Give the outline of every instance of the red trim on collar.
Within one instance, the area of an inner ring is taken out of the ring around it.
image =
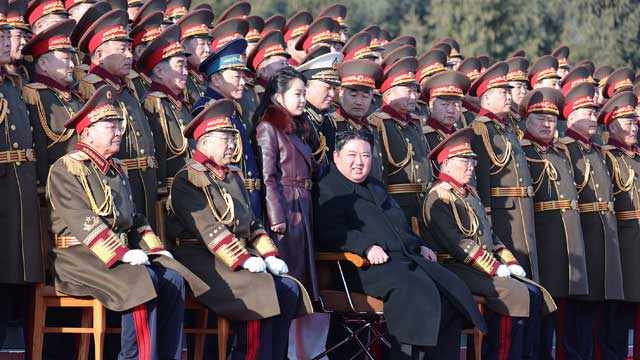
[[[156,82],[152,82],[150,86],[150,92],[157,91],[164,93],[170,97],[177,103],[178,103],[181,107],[183,103],[184,102],[184,98],[181,93],[180,95],[176,94],[172,92],[172,91],[162,84]],[[181,108],[180,109],[177,110],[181,110]]]
[[[110,166],[114,166],[112,158],[106,159],[94,149],[87,144],[79,141],[76,145],[75,150],[80,151],[88,155],[90,160],[94,163],[103,174],[106,174]]]
[[[34,82],[39,82],[47,86],[63,92],[69,93],[73,92],[73,88],[69,86],[64,86],[60,84],[54,80],[50,78],[40,74],[36,74],[34,78]]]
[[[336,113],[346,119],[350,120],[356,124],[363,127],[368,127],[368,122],[366,118],[367,117],[360,118],[362,119],[357,119],[353,117],[346,113],[344,109],[340,106],[337,106],[336,111]]]
[[[554,147],[553,139],[551,142],[547,143],[542,142],[538,139],[536,138],[527,131],[524,132],[523,138],[532,142],[533,143],[537,144],[538,146],[542,148],[542,150],[546,152],[549,148],[555,150],[555,145]]]
[[[220,166],[216,164],[210,159],[205,155],[196,149],[194,152],[192,159],[197,162],[203,165],[213,172],[213,173],[223,181],[229,170],[227,166]]]
[[[455,187],[458,191],[462,193],[463,196],[466,196],[467,188],[467,186],[461,184],[457,181],[447,174],[440,172],[439,177],[438,175],[438,180],[445,182]]]
[[[591,138],[586,138],[569,127],[565,132],[565,136],[567,136],[579,141],[580,141],[586,144],[590,145],[594,144]]]
[[[381,111],[386,113],[390,115],[395,119],[404,123],[408,123],[412,120],[410,114],[402,115],[397,111],[390,105],[385,103],[382,103],[380,110]]]
[[[614,146],[618,148],[627,152],[631,152],[636,154],[640,154],[640,151],[637,146],[635,146],[629,147],[624,144],[613,138],[609,138],[607,144],[610,145]]]
[[[432,117],[429,117],[426,124],[436,130],[439,130],[443,132],[448,135],[449,135],[453,134],[456,130],[455,126],[451,126],[451,128],[447,128],[439,122]]]
[[[492,112],[484,108],[481,108],[478,113],[479,116],[485,116],[504,125],[510,125],[509,120],[505,117],[501,118]]]
[[[122,78],[114,75],[112,74],[108,71],[100,66],[95,64],[91,64],[88,71],[89,74],[94,74],[106,80],[109,80],[115,84],[119,86],[124,86],[124,82]]]

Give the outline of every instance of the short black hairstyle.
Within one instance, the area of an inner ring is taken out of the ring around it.
[[[373,135],[367,130],[360,129],[358,130],[352,130],[340,131],[336,133],[335,140],[335,151],[339,152],[345,145],[349,140],[357,139],[365,141],[373,148]]]

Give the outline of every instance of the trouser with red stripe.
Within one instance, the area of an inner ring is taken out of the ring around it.
[[[557,311],[544,317],[542,324],[540,354],[540,359],[557,360],[573,359],[578,360],[589,360],[593,358],[593,334],[599,303],[582,301],[564,298],[556,298],[555,300],[558,307]],[[553,349],[554,341],[554,331],[555,333],[555,358]]]
[[[232,353],[232,360],[252,360],[256,359],[265,360],[279,360],[284,359],[287,352],[287,342],[289,334],[289,327],[297,312],[300,290],[296,282],[290,279],[274,276],[274,283],[280,308],[280,314],[266,319],[237,322],[233,324],[234,332],[236,335]]]
[[[182,344],[185,291],[185,284],[180,274],[173,270],[154,266],[146,266],[154,285],[157,295],[155,299],[122,313],[121,325],[122,329],[121,338],[121,350],[117,360],[177,360],[182,359]]]
[[[543,296],[538,287],[528,284],[524,284],[528,287],[530,301],[529,318],[503,316],[491,311],[487,311],[485,317],[489,331],[483,344],[483,358],[490,360],[497,360],[538,359],[539,339]]]

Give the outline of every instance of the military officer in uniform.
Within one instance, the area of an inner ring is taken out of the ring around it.
[[[439,73],[428,78],[421,86],[421,95],[428,105],[430,115],[423,130],[426,138],[428,151],[433,149],[457,130],[456,124],[462,115],[462,103],[464,96],[468,90],[470,85],[470,81],[463,73],[456,71],[448,71]],[[432,161],[433,176],[435,180],[438,176],[439,170],[439,163]]]
[[[281,32],[277,30],[273,30],[263,33],[261,38],[257,43],[254,48],[247,56],[247,67],[255,74],[254,85],[254,89],[259,99],[264,92],[269,79],[279,70],[289,66],[288,60],[290,56],[286,51],[286,44],[283,36]]]
[[[51,26],[61,21],[68,19],[69,15],[62,1],[58,0],[36,0],[29,2],[26,14],[25,15],[34,35],[36,35]]]
[[[20,81],[18,76],[6,74],[1,75],[0,88],[0,130],[4,134],[0,139],[0,223],[3,235],[3,249],[0,257],[0,343],[4,343],[8,321],[18,318],[27,321],[28,286],[45,281],[40,238],[39,206],[37,194],[35,155],[27,110],[20,96]],[[6,20],[7,0],[2,0],[0,4],[0,32],[2,41],[0,48],[0,67],[10,63],[10,27]],[[27,329],[25,325],[25,344],[27,340]]]
[[[603,88],[612,72],[615,71],[613,67],[607,64],[599,66],[595,70],[593,76],[595,82],[597,86],[597,91],[595,101],[598,106],[602,106],[606,99],[603,93]]]
[[[129,86],[135,90],[135,96],[139,99],[144,99],[149,90],[151,79],[138,68],[138,62],[141,55],[152,40],[156,38],[162,31],[163,12],[157,11],[141,19],[137,25],[133,27],[129,34],[133,41],[131,45],[133,57],[133,70],[127,75],[126,80]]]
[[[564,137],[559,140],[567,149],[579,198],[578,204],[584,241],[589,293],[584,296],[574,297],[572,303],[567,303],[565,313],[575,313],[576,329],[567,335],[580,339],[591,338],[597,322],[602,324],[602,318],[598,317],[600,306],[608,307],[616,301],[624,299],[622,271],[616,218],[614,213],[612,183],[601,149],[593,140],[597,135],[597,106],[594,101],[595,87],[589,83],[581,83],[566,93],[562,114],[563,118],[567,120],[567,129]],[[558,344],[558,351],[562,350],[566,356],[589,360],[594,351],[594,343],[590,341],[583,341],[579,345],[575,344],[573,348],[567,348],[564,343]],[[595,340],[599,341],[601,337],[597,335]]]
[[[527,71],[529,67],[529,61],[523,57],[513,57],[506,60],[509,66],[509,71],[507,74],[507,79],[512,87],[510,91],[512,101],[510,110],[507,116],[517,134],[519,139],[522,139],[526,126],[524,119],[521,118],[519,110],[520,104],[528,92],[529,90],[529,83]]]
[[[209,102],[226,98],[236,102],[241,99],[245,80],[244,73],[247,69],[243,56],[246,49],[246,40],[237,38],[227,43],[213,53],[199,65],[199,71],[207,74],[208,86],[203,95],[194,105],[191,115],[196,116],[204,109]],[[234,126],[238,130],[239,140],[235,152],[232,164],[241,169],[254,214],[258,219],[262,219],[262,204],[260,172],[257,165],[257,159],[255,155],[251,139],[244,124],[251,119],[242,119],[237,106],[231,120]],[[229,22],[237,19],[230,19]]]
[[[191,12],[184,16],[177,24],[181,29],[181,38],[182,44],[186,51],[192,55],[187,58],[188,64],[188,69],[187,84],[185,88],[185,101],[190,109],[199,98],[203,96],[206,85],[206,75],[199,71],[198,67],[202,61],[206,59],[211,53],[211,41],[212,37],[209,33],[209,27],[213,20],[214,16],[213,12],[206,9],[199,9]]]
[[[528,74],[529,81],[531,89],[542,88],[547,88],[560,89],[560,77],[558,74],[558,68],[559,66],[558,61],[553,55],[544,55],[537,60],[531,67]]]
[[[57,160],[75,147],[77,136],[74,130],[65,128],[64,124],[82,108],[84,101],[78,93],[72,88],[75,50],[68,36],[76,23],[72,20],[66,20],[53,26],[33,37],[23,49],[24,55],[34,58],[34,81],[23,87],[22,91],[24,102],[26,103],[33,131],[37,160],[36,164],[39,185],[43,190],[46,183],[49,167]]]
[[[238,139],[238,131],[230,120],[236,111],[234,101],[227,99],[220,99],[207,106],[184,130],[184,135],[197,142],[193,158],[177,173],[171,188],[168,206],[170,210],[169,227],[172,237],[176,237],[177,247],[174,251],[177,257],[211,286],[211,290],[197,298],[219,315],[238,322],[233,328],[237,338],[230,359],[266,359],[280,360],[285,356],[290,323],[296,314],[299,297],[304,291],[293,278],[272,276],[286,274],[288,270],[286,263],[279,258],[278,250],[251,209],[251,204],[240,169],[230,165]]]
[[[488,215],[492,220],[492,227],[495,233],[513,254],[524,269],[524,273],[517,274],[523,276],[527,275],[535,281],[539,281],[538,262],[535,230],[532,181],[525,155],[515,131],[506,117],[511,107],[510,86],[506,77],[509,67],[506,62],[498,62],[492,66],[471,85],[469,95],[478,97],[480,102],[479,116],[473,121],[472,126],[477,136],[472,141],[473,150],[478,156],[478,165],[476,169],[476,189]]]
[[[526,130],[520,143],[525,153],[531,174],[534,193],[535,226],[539,264],[540,284],[546,288],[560,306],[559,314],[543,318],[540,351],[541,358],[553,359],[553,341],[555,328],[556,349],[555,358],[569,355],[585,340],[577,336],[575,312],[564,310],[568,307],[574,307],[572,297],[588,295],[588,277],[585,253],[585,246],[582,234],[578,206],[578,196],[568,152],[565,145],[555,140],[556,125],[564,99],[562,93],[555,89],[544,88],[532,90],[520,103],[520,114],[526,122]]]
[[[624,91],[632,90],[636,79],[634,70],[628,67],[624,67],[615,70],[609,75],[603,85],[602,94],[604,99],[609,99],[615,94],[619,92]]]
[[[613,183],[614,209],[617,220],[618,236],[624,286],[624,301],[608,307],[600,329],[602,357],[619,359],[627,356],[629,328],[634,330],[634,356],[637,356],[640,345],[638,321],[639,317],[638,304],[640,300],[640,281],[637,270],[640,257],[640,186],[637,175],[640,171],[640,152],[637,147],[638,126],[636,113],[637,97],[630,91],[623,91],[612,96],[606,103],[598,115],[598,121],[604,124],[609,133],[608,144],[602,147],[609,172]]]
[[[416,76],[421,88],[429,78],[439,73],[447,70],[446,66],[446,54],[440,50],[436,49],[432,49],[422,54],[418,59],[418,70]],[[419,102],[421,109],[425,116],[422,125],[424,133],[426,129],[429,113],[427,107],[425,96],[423,94]],[[466,127],[465,125],[460,127]]]
[[[488,359],[519,359],[526,358],[524,345],[528,343],[536,343],[537,333],[525,334],[526,325],[537,322],[541,315],[555,309],[554,303],[545,291],[525,278],[517,277],[523,270],[513,255],[494,233],[481,201],[471,184],[477,157],[471,148],[470,142],[474,136],[473,129],[465,128],[450,135],[433,149],[429,156],[441,169],[436,183],[429,193],[423,209],[423,215],[434,240],[433,248],[440,263],[463,280],[473,293],[484,297],[489,309],[485,316],[488,326],[486,355]],[[545,303],[543,308],[543,297],[541,293],[545,294]]]
[[[295,69],[302,73],[307,80],[306,91],[306,104],[302,117],[306,122],[307,126],[311,126],[312,133],[309,139],[303,139],[311,148],[314,157],[321,168],[321,174],[328,169],[334,146],[336,129],[330,114],[332,104],[335,98],[335,88],[341,84],[336,69],[343,59],[343,54],[336,52],[328,52],[305,62]]]
[[[570,54],[570,48],[564,45],[561,45],[553,51],[551,55],[555,57],[558,61],[558,66],[557,73],[561,80],[568,74],[571,69],[571,66],[568,61],[568,58]]]
[[[308,11],[299,11],[288,20],[283,29],[283,34],[287,45],[286,47],[287,51],[290,55],[289,64],[292,66],[298,66],[302,60],[306,56],[306,52],[303,50],[297,50],[296,45],[299,39],[307,30],[309,26],[313,21],[313,17]]]
[[[156,160],[151,128],[140,103],[131,84],[126,81],[126,76],[130,73],[132,64],[131,41],[127,31],[128,16],[125,10],[115,9],[103,15],[86,29],[79,43],[79,50],[91,55],[91,65],[86,75],[81,78],[79,85],[79,91],[83,98],[88,99],[98,87],[107,84],[114,88],[119,110],[124,119],[124,131],[122,135],[121,149],[117,156],[127,169],[132,191],[132,195],[137,210],[146,216],[152,227],[155,227],[154,206],[157,196]]]
[[[372,148],[370,176],[381,181],[384,169],[382,163],[382,145],[376,128],[366,119],[373,95],[373,91],[379,87],[383,72],[381,66],[372,61],[363,59],[354,59],[342,63],[337,70],[341,85],[339,91],[336,109],[331,115],[337,132],[352,130],[362,130],[371,133],[373,142]]]
[[[6,20],[12,28],[10,31],[11,35],[11,54],[12,60],[10,64],[5,65],[7,71],[15,73],[19,75],[23,84],[28,84],[30,75],[27,69],[22,52],[23,48],[32,35],[31,28],[24,18],[27,8],[27,0],[14,0],[9,4],[6,16]]]
[[[139,70],[151,79],[150,92],[142,101],[145,113],[153,132],[155,152],[158,163],[157,177],[158,191],[161,195],[166,194],[176,173],[183,167],[190,156],[189,144],[182,134],[183,128],[190,123],[192,117],[189,109],[183,99],[187,76],[187,54],[180,42],[180,26],[172,25],[163,31],[157,38],[153,40],[142,54],[138,62]]]
[[[180,359],[182,351],[182,329],[186,279],[197,296],[208,290],[208,286],[179,263],[166,251],[142,214],[136,211],[126,170],[118,159],[112,156],[119,152],[123,129],[122,118],[114,103],[117,99],[115,88],[104,86],[97,90],[82,109],[64,125],[75,130],[80,137],[75,149],[58,160],[51,168],[47,191],[51,212],[51,229],[55,237],[52,265],[56,290],[75,296],[92,296],[111,311],[121,312],[122,324],[120,359]]]
[[[382,147],[382,163],[384,170],[382,181],[387,186],[387,190],[404,211],[411,224],[414,231],[423,238],[428,235],[421,214],[422,205],[432,182],[432,170],[431,163],[427,157],[428,149],[426,139],[423,135],[419,117],[414,114],[418,93],[418,84],[416,80],[417,61],[415,57],[409,57],[398,60],[384,72],[380,91],[382,95],[383,103],[382,107],[370,116],[369,120],[376,128],[381,139]]]

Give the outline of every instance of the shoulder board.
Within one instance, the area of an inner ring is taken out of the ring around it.
[[[330,114],[330,115],[335,122],[344,122],[346,121],[345,118],[340,115],[336,112],[334,112]]]
[[[205,187],[211,184],[211,183],[207,175],[207,168],[203,165],[195,161],[191,161],[187,166],[188,175],[188,179],[194,186],[199,187]]]
[[[390,119],[392,118],[391,115],[385,112],[379,110],[377,111],[376,111],[370,115],[370,118],[374,118],[375,117],[384,120]]]
[[[556,141],[554,144],[557,148],[562,150],[563,151],[568,151],[568,148],[565,143],[564,143],[560,141]]]
[[[601,146],[601,150],[605,151],[609,151],[617,149],[616,147],[608,144]]]
[[[410,113],[411,118],[414,120],[421,120],[422,116],[414,113]]]
[[[126,75],[126,78],[130,79],[134,79],[140,77],[140,74],[134,70],[130,70],[129,74]]]
[[[168,96],[164,93],[160,91],[154,91],[147,94],[147,98],[153,97],[156,98],[164,98]]]
[[[121,172],[128,176],[128,169],[124,163],[119,159],[114,157],[112,157],[114,163],[120,168]]]
[[[530,141],[526,139],[522,139],[518,142],[520,142],[520,145],[524,147],[524,146],[528,146],[532,145],[531,141]]]
[[[429,193],[435,193],[438,197],[442,201],[447,204],[451,204],[455,202],[455,197],[452,191],[453,187],[449,184],[444,182],[440,182],[434,186],[433,186]]]
[[[474,119],[474,123],[476,122],[485,123],[493,121],[488,117],[484,116],[479,116]]]
[[[91,84],[95,84],[99,82],[103,81],[103,79],[97,75],[93,74],[86,74],[86,75],[82,77],[81,81],[84,82]]]
[[[74,175],[79,176],[88,174],[88,170],[83,161],[89,160],[89,156],[85,153],[80,151],[72,151],[61,158],[66,167],[68,172]]]
[[[44,84],[39,82],[33,82],[26,85],[25,84],[25,88],[28,88],[37,90],[41,90],[49,88]]]
[[[417,100],[417,104],[423,105],[427,105],[427,103],[422,100]]]
[[[566,145],[569,144],[574,143],[576,141],[575,139],[571,137],[566,136],[559,139],[559,142]]]
[[[228,168],[230,172],[240,173],[242,176],[242,169],[240,167],[232,165],[228,165]]]
[[[434,133],[436,130],[430,126],[429,125],[425,125],[424,127],[423,125],[423,133],[426,134]]]

